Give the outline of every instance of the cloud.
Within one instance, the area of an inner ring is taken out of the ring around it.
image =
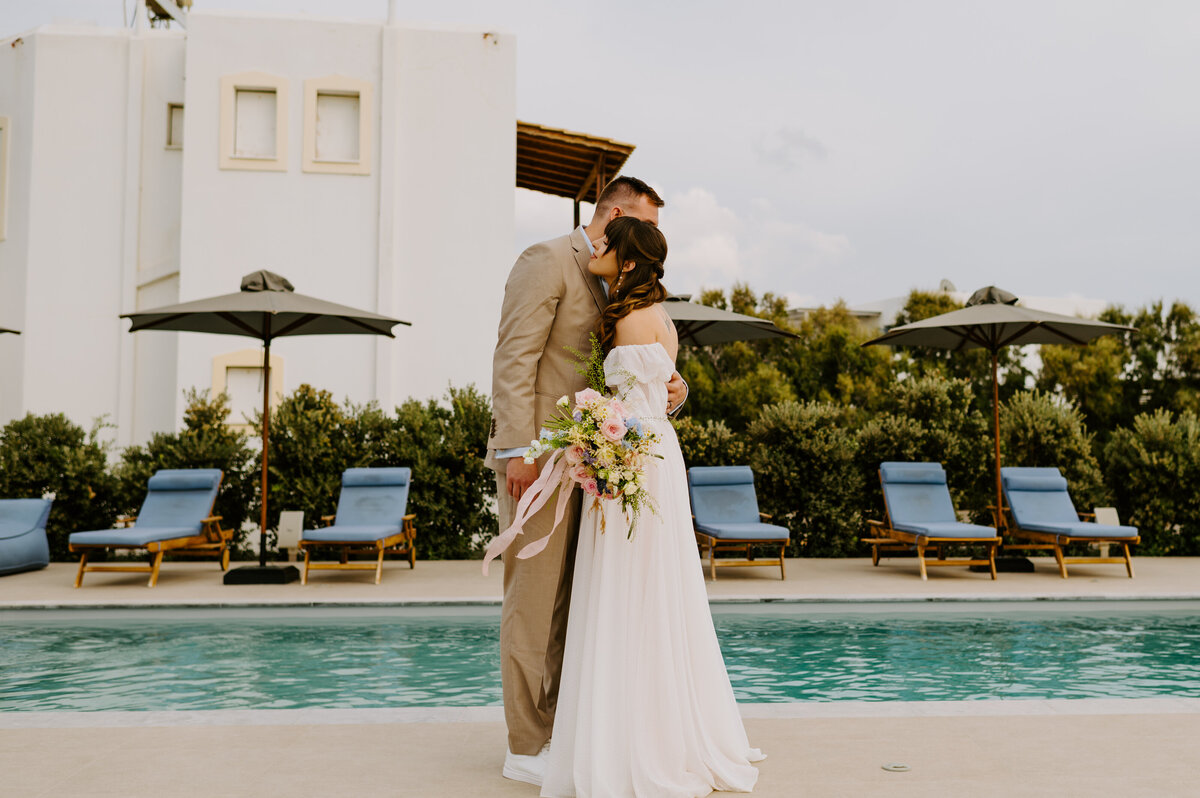
[[[760,162],[764,165],[788,171],[798,168],[806,158],[815,158],[819,160],[825,160],[828,154],[828,148],[820,141],[798,128],[785,126],[770,132],[762,134],[754,145],[754,150]]]
[[[846,235],[821,231],[801,221],[781,218],[771,202],[761,199],[752,201],[748,212],[744,214],[721,204],[715,194],[704,188],[694,187],[682,192],[667,194],[667,206],[663,209],[662,226],[670,245],[667,283],[672,290],[681,293],[695,293],[706,287],[730,288],[735,282],[747,282],[757,292],[769,291],[787,296],[801,305],[821,293],[813,288],[825,270],[836,267],[854,251]]]

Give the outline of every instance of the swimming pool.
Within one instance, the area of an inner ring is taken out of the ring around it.
[[[372,608],[37,610],[0,612],[0,711],[176,710],[494,706],[502,701],[498,673],[498,607]],[[740,702],[982,700],[986,699],[1200,697],[1200,602],[927,603],[878,605],[796,604],[713,605],[714,615],[734,690]]]

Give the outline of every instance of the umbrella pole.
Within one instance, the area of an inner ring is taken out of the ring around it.
[[[995,468],[996,506],[997,531],[998,535],[1003,535],[1004,529],[1004,523],[1002,494],[999,412],[998,374],[998,352],[994,349],[991,354],[993,393],[993,412]]]
[[[268,458],[270,374],[270,336],[264,338],[263,375],[264,396],[263,409],[262,436],[261,503],[260,547],[259,565],[264,568],[266,564],[267,528],[268,509],[267,504],[268,470]]]

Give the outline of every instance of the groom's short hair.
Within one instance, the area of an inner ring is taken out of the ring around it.
[[[651,186],[636,177],[628,176],[620,176],[608,183],[601,193],[596,203],[596,211],[603,213],[615,206],[644,197],[654,206],[660,208],[664,206],[665,202]]]

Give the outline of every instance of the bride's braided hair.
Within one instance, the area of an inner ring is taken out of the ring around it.
[[[633,311],[665,301],[668,295],[660,280],[663,276],[667,249],[666,239],[656,226],[631,216],[619,216],[608,223],[605,229],[607,248],[613,251],[620,269],[632,261],[636,265],[629,272],[621,271],[618,282],[613,290],[609,303],[602,313],[599,321],[598,338],[604,353],[611,350],[615,339],[617,322]]]

